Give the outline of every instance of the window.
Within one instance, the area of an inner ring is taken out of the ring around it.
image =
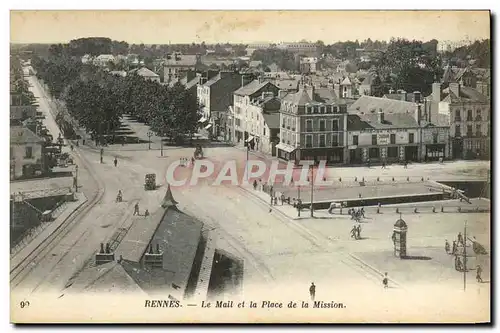
[[[467,125],[467,135],[468,137],[472,137],[472,125]]]
[[[335,106],[333,106],[333,113],[337,113],[338,112],[338,108]]]
[[[461,121],[460,110],[456,110],[455,113],[455,121]]]
[[[438,143],[438,133],[433,133],[433,143],[436,144]]]
[[[394,134],[390,134],[390,142],[391,144],[395,144],[396,142],[396,135]]]
[[[312,132],[313,130],[312,124],[312,120],[306,120],[306,132]]]
[[[283,118],[282,121],[282,128],[285,128],[285,118]]]
[[[235,124],[236,126],[240,126],[240,119],[236,118],[238,119],[235,119]]]
[[[372,145],[377,145],[377,136],[378,135],[374,134],[372,136]]]
[[[306,135],[306,148],[311,148],[312,146],[312,135]]]
[[[320,109],[320,113],[324,114],[325,112],[325,106],[321,106]]]
[[[398,147],[388,147],[387,154],[389,158],[397,158],[398,156]]]
[[[479,137],[481,136],[481,126],[482,125],[478,124],[476,126],[476,136]]]
[[[409,133],[409,143],[414,143],[414,133]]]
[[[264,127],[263,130],[263,136],[266,136],[266,127]]]
[[[32,157],[33,159],[32,151],[32,147],[26,147],[25,152],[25,158],[31,159]]]
[[[319,107],[318,106],[314,106],[314,111],[313,111],[316,115],[319,111]]]
[[[339,145],[338,135],[336,134],[332,134],[332,146],[336,147],[337,146]]]
[[[333,121],[332,119],[332,131],[339,131],[339,121],[338,119],[334,119]]]
[[[325,137],[326,138],[324,134],[320,134],[322,135],[319,135],[319,146],[321,147],[325,147],[326,145],[326,141]]]
[[[358,145],[359,139],[358,135],[353,135],[353,145]]]
[[[320,127],[320,131],[325,131],[326,129],[326,121],[322,119],[319,122]]]
[[[311,114],[312,112],[312,107],[306,107],[306,112],[307,114]]]
[[[326,113],[331,113],[332,111],[332,106],[328,105],[326,107]]]
[[[455,128],[455,137],[460,137],[461,135],[461,127],[460,125],[456,125]]]
[[[468,110],[467,113],[467,121],[472,121],[472,110]]]
[[[481,110],[476,110],[476,119],[474,120],[478,121],[482,121],[482,119]]]

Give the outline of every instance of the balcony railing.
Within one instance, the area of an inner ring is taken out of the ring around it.
[[[454,120],[455,118],[455,122],[461,122],[461,117],[455,117]]]

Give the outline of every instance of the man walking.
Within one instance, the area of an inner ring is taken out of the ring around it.
[[[311,283],[311,285],[309,289],[310,296],[312,301],[316,300],[315,299],[315,295],[316,287],[314,283]]]
[[[117,167],[117,159],[115,156],[114,161],[114,166]]]
[[[134,211],[133,215],[136,216],[134,215],[139,215],[139,205],[137,202],[134,207]]]
[[[385,274],[385,275],[382,282],[383,282],[384,289],[388,288],[388,278],[387,274],[388,275],[386,271]]]
[[[480,265],[477,265],[476,272],[476,278],[477,282],[482,283],[483,283],[482,276],[481,278],[482,270],[482,269]]]

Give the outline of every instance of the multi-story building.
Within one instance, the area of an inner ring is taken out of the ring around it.
[[[437,121],[433,123],[425,101],[421,102],[420,93],[414,92],[416,101],[412,102],[367,96],[363,96],[350,106],[347,129],[348,133],[347,140],[349,155],[348,161],[352,164],[369,162],[386,162],[436,160],[440,158],[449,158],[449,127]]]
[[[301,58],[300,59],[300,73],[303,74],[309,74],[316,73],[318,70],[318,58],[316,57],[303,57]]]
[[[172,80],[182,77],[186,72],[191,71],[196,71],[202,65],[201,58],[201,54],[193,55],[186,55],[178,53],[168,54],[163,62],[163,68],[164,82],[167,83]]]
[[[490,158],[491,118],[491,100],[473,88],[463,86],[458,83],[449,83],[448,89],[441,89],[441,83],[434,83],[431,97],[432,101],[432,112],[446,116],[450,130],[450,139],[452,146],[452,158]]]
[[[94,59],[94,65],[102,67],[107,67],[111,61],[113,64],[115,61],[115,57],[111,54],[101,54]]]
[[[280,112],[280,142],[277,146],[278,157],[297,162],[301,160],[325,160],[329,163],[343,163],[346,157],[346,147],[347,109],[348,101],[339,97],[339,93],[331,88],[323,88],[315,89],[313,85],[302,84],[297,93],[290,93],[283,97]]]
[[[318,45],[316,43],[300,42],[280,42],[282,43],[278,43],[276,47],[280,49],[286,50],[294,53],[298,53],[304,55],[313,56],[317,56],[319,51]]]
[[[237,143],[246,142],[251,148],[259,150],[259,143],[263,135],[263,113],[268,113],[279,112],[280,106],[280,101],[275,99],[279,93],[279,88],[270,82],[261,80],[254,80],[248,84],[241,87],[234,92],[233,103],[234,123],[233,138],[233,142]],[[270,135],[269,130],[266,135]]]
[[[205,123],[205,130],[210,131],[211,134],[218,136],[221,129],[221,123],[226,116],[228,108],[233,104],[233,93],[239,88],[243,86],[248,82],[247,77],[237,72],[229,71],[222,71],[204,83],[197,86],[197,95],[203,116],[200,122]],[[215,124],[219,125],[214,127]]]
[[[20,126],[10,126],[10,174],[11,180],[23,177],[30,177],[36,174],[36,172],[42,172],[44,164],[43,160],[42,149],[43,144],[45,141],[27,128]]]

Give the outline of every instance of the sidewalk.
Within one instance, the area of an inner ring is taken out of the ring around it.
[[[76,194],[77,201],[67,203],[65,209],[61,211],[56,219],[50,222],[41,222],[40,231],[26,244],[22,241],[18,246],[11,251],[11,268],[16,267],[28,257],[32,253],[42,246],[46,239],[65,223],[81,206],[87,202],[87,198],[81,191]]]

